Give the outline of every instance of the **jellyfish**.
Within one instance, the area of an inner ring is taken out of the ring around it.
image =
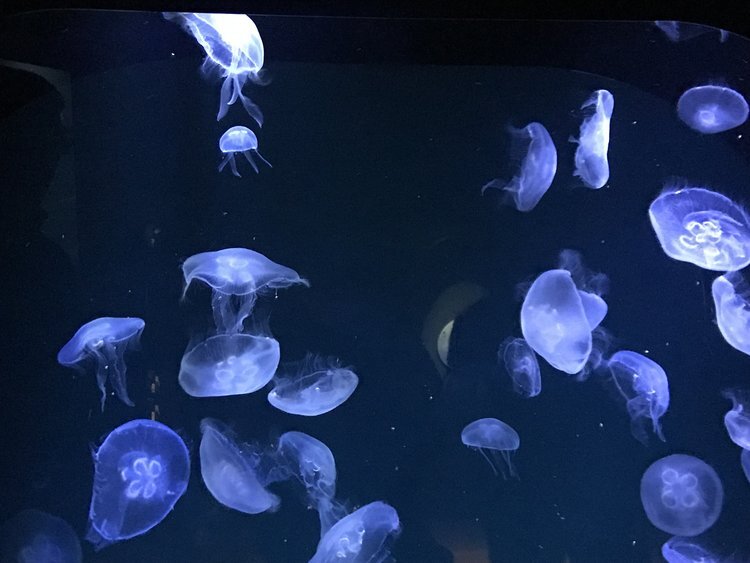
[[[507,372],[512,380],[514,391],[524,397],[530,398],[538,395],[541,391],[541,379],[540,368],[535,353],[525,340],[521,338],[508,338],[500,345],[498,356],[503,362]]]
[[[185,283],[184,295],[194,278],[200,280],[212,287],[212,306],[214,319],[219,333],[236,333],[242,331],[244,321],[251,313],[258,295],[295,285],[309,286],[309,282],[301,277],[293,270],[270,260],[260,253],[245,248],[228,248],[219,251],[199,253],[188,258],[182,266]]]
[[[169,513],[186,490],[190,471],[189,453],[183,440],[172,430],[160,422],[144,419],[137,419],[126,423],[112,431],[93,455],[95,466],[93,493],[89,513],[89,529],[86,538],[97,550],[117,541],[129,539],[145,533],[160,523]]]
[[[182,358],[178,380],[184,391],[194,397],[210,397],[236,395],[251,393],[265,386],[272,378],[279,364],[280,350],[278,341],[270,337],[238,333],[215,335],[203,341],[187,352]]]
[[[705,269],[724,272],[740,270],[750,264],[750,221],[746,212],[729,198],[716,192],[701,188],[667,189],[652,202],[649,208],[649,217],[661,247],[670,258],[690,263]]]
[[[726,342],[736,349],[750,356],[750,287],[742,275],[738,272],[730,272],[716,278],[712,284],[712,292],[716,313],[716,318],[719,329]]]
[[[269,403],[278,409],[291,414],[306,416],[317,416],[331,411],[346,401],[353,393],[359,382],[358,376],[348,367],[343,367],[336,358],[324,358],[309,353],[304,360],[287,368],[287,373],[276,374],[273,379],[273,387],[268,396]]]
[[[531,211],[535,207],[551,185],[557,169],[557,152],[554,144],[547,130],[542,124],[534,122],[520,129],[510,128],[514,148],[512,152],[524,154],[519,171],[508,184],[499,179],[492,180],[482,188],[482,194],[488,188],[496,188],[511,193],[517,210],[525,212]]]
[[[570,139],[578,144],[574,157],[575,165],[574,175],[579,177],[588,188],[598,189],[604,186],[609,178],[608,150],[610,135],[610,122],[613,110],[614,100],[610,92],[604,89],[595,91],[580,107],[586,112],[586,116],[580,128],[579,140]]]
[[[400,533],[400,523],[397,511],[391,506],[379,500],[366,505],[341,519],[327,531],[320,540],[315,553],[308,563],[328,563],[334,561],[343,561],[354,563],[384,562],[390,560],[390,544]]]
[[[463,429],[461,434],[462,442],[467,446],[478,450],[491,466],[493,473],[497,476],[499,471],[507,479],[506,469],[511,477],[518,477],[510,456],[520,447],[520,438],[516,431],[509,425],[495,418],[483,418],[470,423]],[[492,458],[488,457],[488,453]]]
[[[679,42],[691,39],[706,33],[717,31],[719,32],[719,41],[723,43],[728,38],[728,33],[726,30],[700,24],[682,22],[671,20],[657,20],[654,23],[666,36],[671,42]]]
[[[219,141],[219,147],[221,152],[225,154],[223,159],[218,168],[221,173],[228,162],[234,175],[240,177],[236,164],[235,157],[236,154],[242,154],[250,164],[257,174],[258,169],[253,159],[253,155],[270,167],[272,165],[258,153],[258,141],[256,136],[249,128],[242,126],[233,126],[226,131],[221,137]]]
[[[724,424],[731,440],[737,445],[744,449],[750,449],[750,390],[730,389],[722,392],[722,395],[733,403],[732,409],[727,412],[724,417]]]
[[[584,266],[582,257],[580,252],[570,249],[563,249],[559,256],[559,268],[570,272],[572,279],[576,286],[590,328],[593,332],[605,318],[608,311],[608,305],[601,296],[608,291],[609,283],[608,277],[602,273],[593,272]]]
[[[69,367],[78,367],[92,359],[95,365],[97,385],[101,392],[101,408],[104,409],[106,394],[105,384],[108,380],[120,400],[128,406],[135,406],[127,394],[126,375],[126,365],[124,361],[124,353],[126,349],[136,347],[145,324],[143,319],[135,317],[116,318],[112,317],[102,317],[91,321],[80,327],[73,336],[58,352],[57,360],[61,365]]]
[[[612,355],[606,363],[616,389],[625,401],[627,410],[631,420],[631,434],[643,444],[647,444],[647,436],[644,426],[647,420],[651,421],[653,431],[660,440],[666,441],[661,428],[660,419],[669,408],[669,392],[667,375],[661,366],[652,360],[633,351],[621,350]]]
[[[739,92],[727,87],[712,85],[704,85],[688,89],[679,99],[677,105],[677,112],[680,119],[691,128],[701,133],[708,134],[718,133],[732,129],[741,125],[747,120],[749,112],[748,104],[744,97]]]
[[[45,512],[33,509],[28,509],[20,512],[3,524],[0,539],[0,560],[4,562],[33,563],[80,563],[82,559],[82,552],[79,540],[75,532],[69,524],[63,519]]]
[[[224,80],[221,89],[221,97],[217,117],[217,121],[225,116],[229,107],[239,99],[247,112],[261,127],[263,123],[263,116],[260,108],[242,93],[242,88],[248,79],[262,85],[261,73],[264,60],[264,46],[258,30],[254,22],[246,14],[178,13],[167,13],[163,14],[167,20],[175,20],[199,42],[206,54],[202,68],[205,75],[218,71]]]
[[[673,536],[663,544],[661,549],[662,555],[668,563],[719,563],[719,558],[700,545],[694,540],[677,536]]]
[[[280,503],[279,498],[265,488],[268,483],[269,470],[264,468],[264,454],[260,449],[249,444],[240,444],[230,429],[218,420],[206,418],[201,421],[202,437],[199,452],[202,478],[208,490],[219,503],[238,511],[249,514],[257,514],[268,511],[273,512],[277,510]]]
[[[750,483],[750,450],[746,449],[742,449],[740,459],[742,468],[746,478]]]

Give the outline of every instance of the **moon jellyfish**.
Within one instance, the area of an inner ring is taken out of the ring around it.
[[[93,455],[95,466],[93,493],[89,513],[89,529],[86,538],[97,550],[115,542],[144,534],[162,521],[173,508],[187,488],[190,470],[189,453],[183,440],[170,428],[156,421],[139,419],[125,423],[111,432]]]
[[[214,319],[219,333],[236,333],[242,331],[244,321],[251,313],[258,295],[299,284],[309,286],[309,282],[299,276],[297,272],[270,260],[260,253],[244,248],[228,248],[217,251],[200,253],[187,258],[182,267],[185,283],[183,296],[194,279],[202,281],[212,288],[212,306]]]
[[[103,317],[91,321],[80,327],[73,336],[58,352],[57,360],[62,366],[77,367],[92,360],[95,365],[97,384],[101,392],[101,407],[103,411],[106,398],[105,383],[108,381],[122,402],[130,406],[135,405],[128,396],[126,384],[126,365],[124,361],[124,353],[126,349],[137,346],[140,335],[145,325],[142,319],[135,317],[118,318],[114,317]]]
[[[666,190],[652,202],[649,208],[649,218],[661,246],[665,253],[673,259],[690,263],[705,269],[722,272],[739,270],[750,264],[750,221],[745,211],[728,197],[703,188],[684,188]]]
[[[185,30],[194,37],[203,48],[206,54],[202,68],[205,75],[218,71],[223,79],[217,121],[225,116],[229,107],[239,99],[247,112],[261,127],[263,123],[263,116],[260,108],[241,92],[248,79],[257,83],[263,83],[260,76],[264,60],[264,46],[258,30],[254,22],[244,14],[182,13],[164,13],[165,18],[178,21]]]
[[[632,351],[623,350],[615,353],[607,362],[607,366],[612,377],[612,381],[619,393],[626,400],[626,408],[631,420],[631,432],[634,437],[645,445],[647,441],[645,427],[646,421],[650,420],[653,431],[661,441],[666,441],[661,428],[660,419],[669,408],[669,392],[667,375],[661,366],[652,360],[642,355]]]
[[[727,87],[711,85],[705,85],[692,88],[683,93],[677,104],[677,112],[680,119],[692,129],[705,134],[713,134],[729,130],[743,124],[748,119],[749,109],[747,101],[740,93]]]
[[[724,424],[731,440],[737,445],[744,449],[750,449],[750,391],[746,390],[732,389],[734,390],[725,390],[722,395],[733,402],[732,409],[727,412],[724,417]]]
[[[572,279],[576,286],[590,328],[593,332],[605,318],[608,311],[608,305],[601,296],[607,292],[609,287],[608,277],[602,273],[595,273],[584,266],[581,253],[571,249],[562,249],[559,256],[559,268],[570,272]]]
[[[691,539],[674,536],[662,545],[661,553],[664,558],[668,563],[718,563],[719,559],[713,554]]]
[[[273,381],[273,388],[268,395],[268,400],[274,407],[287,413],[305,416],[317,416],[331,411],[346,401],[353,393],[359,382],[358,376],[348,367],[342,367],[336,358],[324,358],[309,354],[303,361],[291,367],[291,373],[276,375]]]
[[[554,144],[546,128],[542,124],[533,122],[521,129],[509,128],[514,147],[513,152],[525,154],[521,162],[520,170],[508,184],[500,179],[496,179],[486,184],[482,189],[482,194],[488,188],[494,188],[501,189],[511,194],[517,209],[524,212],[531,211],[538,203],[549,188],[554,178],[557,168],[557,152]]]
[[[712,285],[712,294],[716,311],[716,318],[719,329],[726,342],[736,349],[750,356],[750,299],[750,288],[741,274],[737,272],[730,272],[715,279]]]
[[[578,144],[574,157],[575,167],[574,175],[580,177],[586,186],[593,189],[598,189],[604,186],[609,178],[608,150],[610,135],[610,124],[614,103],[614,98],[610,92],[604,89],[595,91],[580,107],[586,112],[586,116],[580,128],[580,134],[578,140],[572,140]]]
[[[65,520],[42,511],[31,509],[21,511],[3,524],[0,542],[0,560],[4,562],[31,563],[80,563],[83,559],[79,540],[75,532]]]
[[[255,514],[277,510],[280,503],[279,498],[266,489],[268,472],[263,466],[263,453],[253,446],[238,443],[229,429],[222,423],[214,419],[204,418],[201,423],[202,437],[199,450],[202,478],[208,490],[219,503],[238,511],[249,514]]]
[[[308,563],[328,563],[334,561],[338,562],[357,563],[382,562],[390,560],[390,548],[389,543],[400,534],[400,523],[398,515],[394,508],[383,502],[377,501],[366,505],[341,519],[326,532],[321,539],[314,555]]]
[[[478,450],[490,465],[495,475],[498,476],[498,470],[507,479],[505,468],[511,477],[518,477],[515,468],[511,460],[511,455],[520,447],[520,438],[516,431],[506,423],[494,418],[483,418],[470,423],[462,430],[461,437],[462,441],[465,445]],[[492,458],[488,457],[488,453]]]
[[[503,362],[507,372],[512,380],[514,392],[528,398],[536,396],[541,392],[541,379],[540,368],[535,353],[525,340],[521,338],[508,338],[500,345],[498,356]]]
[[[711,527],[719,517],[723,501],[723,486],[718,476],[712,467],[696,457],[680,454],[674,454],[655,461],[644,473],[641,480],[640,493],[643,506],[648,518],[655,527],[669,534],[688,537],[697,536]]]
[[[670,41],[675,42],[685,41],[709,32],[718,32],[720,42],[725,42],[729,33],[725,30],[700,24],[682,22],[671,20],[658,20],[653,23],[667,36]]]
[[[746,449],[742,449],[740,459],[742,468],[746,478],[750,483],[750,450]]]
[[[242,154],[250,164],[257,174],[258,169],[253,159],[253,155],[270,167],[270,163],[262,157],[258,151],[258,141],[256,136],[249,128],[242,126],[235,126],[228,129],[221,137],[219,141],[219,147],[221,151],[225,156],[217,169],[221,172],[228,162],[232,172],[235,176],[240,177],[236,164],[235,157],[236,154]]]

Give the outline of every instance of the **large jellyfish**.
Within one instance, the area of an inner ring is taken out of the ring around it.
[[[661,246],[667,255],[676,260],[688,262],[705,269],[722,272],[739,270],[750,264],[750,221],[746,212],[728,197],[706,189],[705,188],[668,189],[656,198],[649,207],[649,218]]]
[[[687,538],[674,536],[663,544],[661,549],[662,555],[668,563],[719,563],[719,558],[694,540]]]
[[[83,559],[79,540],[75,532],[65,520],[42,511],[31,509],[21,511],[3,524],[0,539],[0,561],[6,562],[29,563],[80,563]]]
[[[228,107],[239,99],[247,112],[260,126],[264,123],[261,109],[242,93],[242,88],[248,79],[256,83],[263,83],[260,75],[264,61],[264,50],[263,43],[255,23],[246,14],[182,13],[163,13],[167,19],[175,20],[200,43],[206,54],[202,68],[205,74],[218,70],[224,80],[221,90],[221,96],[217,120],[221,119],[228,112]]]
[[[584,266],[582,257],[580,252],[570,249],[562,249],[559,256],[559,268],[570,272],[571,277],[577,288],[590,329],[594,331],[605,318],[609,307],[602,297],[609,289],[609,281],[606,274],[592,271]]]
[[[520,447],[520,438],[516,431],[509,425],[495,418],[483,418],[472,422],[463,429],[461,435],[462,442],[467,446],[478,450],[490,465],[495,475],[498,475],[498,471],[506,478],[506,469],[511,477],[518,477],[510,456]],[[491,460],[488,454],[492,456]]]
[[[716,278],[712,285],[712,292],[716,313],[716,318],[719,329],[726,342],[736,349],[750,356],[750,298],[750,287],[742,275],[738,272],[730,272]]]
[[[744,449],[750,449],[750,390],[731,389],[723,391],[722,395],[733,402],[732,409],[727,412],[724,417],[724,424],[731,440],[737,445]]]
[[[138,419],[126,423],[112,431],[93,455],[95,466],[93,493],[89,513],[89,529],[86,538],[98,549],[118,541],[127,539],[143,534],[161,522],[173,508],[187,488],[190,470],[189,453],[183,440],[170,428],[158,422],[144,419]]]
[[[320,540],[315,553],[308,563],[329,563],[334,561],[338,562],[355,563],[385,562],[390,560],[390,542],[400,534],[400,523],[398,515],[394,508],[383,502],[377,501],[366,505],[341,519],[327,531]]]
[[[124,353],[126,349],[137,346],[140,335],[145,325],[142,319],[135,317],[116,318],[112,317],[103,317],[91,321],[80,327],[73,336],[58,352],[57,359],[60,364],[69,367],[77,367],[91,360],[95,365],[97,384],[101,392],[101,408],[104,409],[106,394],[105,384],[107,380],[123,403],[130,406],[134,405],[127,394],[126,365],[124,361]]]
[[[614,103],[614,98],[610,92],[602,89],[594,92],[583,104],[581,108],[586,111],[586,116],[580,128],[578,143],[574,158],[575,164],[575,170],[574,175],[579,177],[588,188],[598,189],[604,186],[609,178],[608,149],[610,137],[610,124]]]
[[[263,387],[271,380],[279,364],[280,350],[278,341],[270,337],[236,333],[234,334],[220,334],[206,339],[187,352],[182,358],[178,380],[184,391],[195,397],[208,397],[238,395],[251,393]]]
[[[541,377],[540,368],[535,353],[523,338],[509,338],[502,342],[499,348],[498,355],[511,379],[513,384],[513,388],[516,393],[528,398],[536,396],[541,392]]]
[[[557,168],[557,152],[554,144],[546,128],[542,124],[534,122],[520,129],[509,128],[513,141],[513,153],[524,153],[519,172],[507,183],[499,179],[492,180],[482,188],[482,194],[488,188],[494,188],[501,189],[511,194],[517,209],[524,212],[531,211],[538,203],[549,188],[554,178]]]
[[[236,333],[242,331],[244,321],[251,313],[258,295],[298,284],[309,286],[309,282],[299,276],[297,272],[270,260],[260,253],[244,248],[229,248],[217,251],[200,253],[187,258],[182,267],[186,292],[193,279],[201,280],[212,288],[212,304],[214,319],[219,333]]]
[[[304,360],[286,369],[287,373],[276,374],[273,379],[273,387],[267,396],[270,404],[286,413],[307,416],[316,416],[329,412],[343,403],[352,395],[359,382],[358,376],[348,367],[342,367],[339,361],[334,358],[325,358],[309,354]]]
[[[729,130],[742,124],[748,119],[749,109],[747,101],[740,93],[727,87],[712,85],[705,85],[691,88],[682,94],[678,101],[677,110],[679,118],[691,128],[705,134],[713,134]]]
[[[220,173],[229,162],[232,173],[239,178],[240,176],[235,159],[235,155],[242,154],[250,164],[255,172],[258,173],[258,168],[253,159],[253,155],[270,167],[271,165],[258,151],[258,141],[256,136],[249,128],[242,126],[233,126],[226,131],[221,137],[219,141],[219,147],[221,152],[225,154],[223,159],[218,168]]]

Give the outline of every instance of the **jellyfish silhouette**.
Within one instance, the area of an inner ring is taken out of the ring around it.
[[[219,147],[221,151],[225,156],[218,168],[220,173],[228,163],[232,172],[235,176],[240,177],[234,157],[238,154],[242,154],[250,164],[257,174],[258,169],[253,159],[253,155],[270,167],[271,165],[268,161],[263,158],[257,150],[258,146],[258,141],[256,136],[249,128],[242,126],[235,126],[228,129],[221,137],[219,141]]]
[[[678,101],[677,110],[679,118],[692,129],[705,134],[713,134],[723,132],[737,127],[747,121],[750,107],[745,99],[739,92],[727,87],[712,85],[704,85],[692,88],[682,94]]]
[[[507,479],[505,468],[512,477],[517,477],[517,473],[511,459],[511,454],[517,450],[520,444],[520,438],[516,431],[506,423],[494,418],[483,418],[470,423],[462,430],[461,437],[462,441],[465,445],[478,450],[490,465],[495,475],[501,474]],[[493,458],[488,457],[488,452]]]
[[[91,321],[80,327],[74,335],[58,352],[57,359],[60,364],[69,367],[78,367],[90,360],[95,363],[97,384],[101,392],[101,408],[104,409],[106,397],[105,383],[107,379],[122,402],[130,406],[135,405],[128,396],[126,384],[126,366],[123,355],[126,349],[137,344],[145,323],[142,319],[135,317],[118,318],[114,317],[103,317]]]
[[[80,542],[75,532],[65,520],[42,511],[31,509],[21,511],[3,524],[0,534],[0,561],[6,562],[29,563],[80,563],[82,559]]]

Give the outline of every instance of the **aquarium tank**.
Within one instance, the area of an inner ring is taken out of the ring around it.
[[[680,20],[615,21],[299,15],[243,12],[45,10],[6,14],[0,24],[0,141],[2,148],[2,338],[0,342],[0,557],[2,562],[405,563],[750,561],[750,40],[738,30]]]

